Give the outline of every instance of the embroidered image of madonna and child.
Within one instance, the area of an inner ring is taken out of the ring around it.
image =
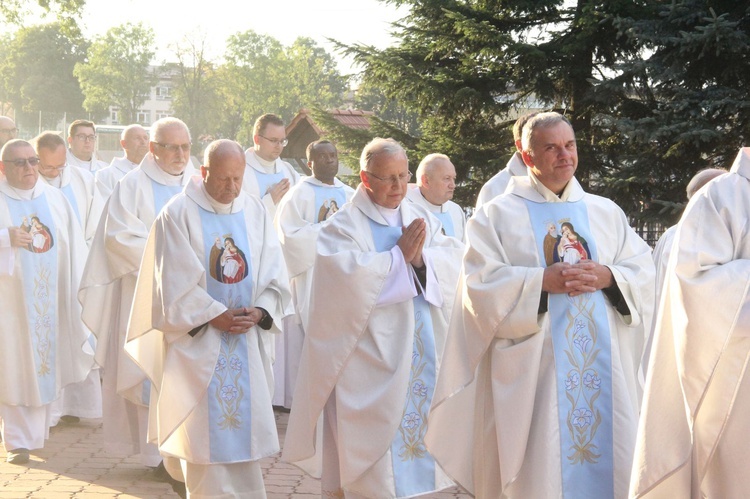
[[[32,242],[28,246],[24,247],[27,250],[34,253],[44,253],[48,251],[54,246],[54,242],[52,234],[48,226],[41,222],[40,217],[33,215],[29,217],[23,216],[20,228],[30,234],[32,238]]]
[[[227,284],[237,283],[243,280],[248,274],[248,266],[245,254],[236,244],[234,239],[230,236],[224,236],[224,238],[216,237],[215,242],[211,249],[209,257],[209,270],[211,277],[219,282]]]
[[[549,222],[547,226],[547,232],[543,243],[546,265],[549,266],[557,262],[562,262],[575,264],[585,259],[589,259],[591,254],[587,242],[575,229],[572,223],[566,221],[561,223],[559,231],[555,222]]]

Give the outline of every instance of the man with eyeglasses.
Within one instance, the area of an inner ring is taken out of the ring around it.
[[[368,497],[410,497],[443,489],[453,484],[425,448],[423,439],[447,326],[454,297],[463,245],[456,239],[443,235],[439,221],[418,205],[404,201],[410,175],[405,150],[393,139],[376,138],[364,147],[360,161],[360,183],[352,199],[320,230],[312,280],[312,303],[295,395],[282,456],[315,476],[319,474],[314,457],[322,449],[322,497],[343,497],[349,494]],[[322,445],[316,445],[316,425],[322,413]]]
[[[282,198],[286,195],[290,188],[299,182],[300,176],[291,165],[280,158],[282,152],[287,143],[284,121],[279,117],[271,113],[260,116],[255,122],[253,132],[253,148],[246,151],[246,171],[243,183],[243,189],[251,195],[260,197],[272,218],[275,217],[277,207]]]
[[[17,134],[17,130],[15,122],[11,118],[4,116],[0,116],[0,148],[7,142],[16,138]]]
[[[149,150],[139,167],[126,174],[115,186],[100,221],[83,276],[79,296],[83,309],[83,320],[97,338],[96,358],[103,371],[104,448],[114,455],[140,454],[141,464],[150,467],[157,467],[161,461],[158,449],[146,440],[150,385],[143,371],[126,355],[124,348],[127,326],[140,265],[150,228],[162,208],[187,185],[196,170],[190,163],[191,138],[188,128],[180,119],[164,118],[152,124]]]
[[[304,336],[304,327],[308,315],[310,295],[310,278],[315,257],[314,249],[320,229],[353,197],[354,190],[336,178],[339,165],[337,149],[329,140],[319,140],[309,144],[307,148],[308,165],[312,172],[312,176],[303,178],[297,185],[293,187],[280,203],[276,219],[276,225],[290,277],[294,299],[296,315],[285,323],[284,341],[287,348],[285,352],[278,352],[276,362],[282,364],[284,371],[284,407],[291,407]]]
[[[67,141],[69,146],[67,153],[67,161],[68,165],[79,167],[92,173],[108,166],[107,162],[99,159],[96,154],[96,142],[97,138],[95,126],[93,122],[85,120],[75,120],[69,125]]]
[[[138,124],[134,124],[126,127],[121,134],[120,144],[125,153],[123,157],[118,157],[114,158],[109,166],[96,172],[96,184],[101,196],[105,199],[109,198],[116,183],[129,172],[137,167],[149,151],[149,135],[145,128]]]
[[[639,368],[645,337],[652,320],[654,288],[654,267],[649,246],[634,232],[622,210],[611,200],[585,192],[574,176],[578,162],[576,139],[571,123],[559,113],[545,111],[528,120],[522,132],[522,154],[529,176],[513,178],[506,191],[483,205],[467,223],[465,252],[456,308],[447,339],[426,440],[431,452],[457,482],[477,497],[537,498],[568,497],[625,498],[627,494],[639,414]]]
[[[57,132],[46,131],[32,140],[40,161],[38,169],[42,179],[50,185],[61,190],[76,212],[83,229],[87,246],[90,246],[96,230],[103,207],[103,201],[96,188],[94,176],[88,171],[77,168],[68,168],[65,142]]]
[[[86,252],[84,240],[76,214],[60,190],[52,188],[38,178],[38,158],[32,145],[25,141],[16,139],[7,142],[0,152],[0,168],[6,177],[0,181],[0,292],[3,302],[0,336],[4,341],[0,352],[0,428],[9,463],[20,464],[28,462],[30,450],[42,448],[48,435],[50,404],[59,398],[63,387],[84,380],[93,366],[93,356],[81,349],[88,335],[80,319],[80,307],[75,299]]]
[[[416,174],[417,180],[415,185],[410,185],[407,194],[407,199],[424,207],[440,220],[445,234],[463,241],[466,216],[462,208],[451,200],[454,193],[456,177],[455,168],[448,156],[442,154],[435,153],[425,156],[418,166]]]

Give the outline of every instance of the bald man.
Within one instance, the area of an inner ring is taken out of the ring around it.
[[[7,142],[16,138],[17,136],[17,130],[15,122],[11,118],[4,116],[0,116],[0,149]]]
[[[123,177],[138,166],[149,151],[149,135],[145,128],[138,124],[134,124],[126,127],[121,134],[120,144],[126,154],[122,157],[114,158],[109,166],[96,172],[96,184],[99,191],[103,198],[107,199],[111,194],[115,184]]]
[[[259,460],[280,450],[272,404],[271,352],[274,333],[281,333],[276,324],[293,311],[283,255],[271,221],[260,199],[241,191],[245,166],[244,152],[237,142],[219,139],[208,146],[201,171],[159,215],[151,229],[146,246],[129,325],[126,350],[150,378],[155,389],[150,410],[149,437],[157,443],[172,477],[185,481],[189,497],[216,497],[253,498],[266,497]]]
[[[454,193],[456,177],[455,168],[447,155],[433,153],[426,156],[419,165],[416,173],[417,181],[415,186],[411,186],[407,194],[407,199],[412,202],[421,205],[438,218],[442,225],[444,234],[464,242],[465,214],[462,208],[451,200]]]

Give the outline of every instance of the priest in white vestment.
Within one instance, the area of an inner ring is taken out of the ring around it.
[[[79,257],[84,263],[88,255],[88,249],[93,239],[103,207],[102,200],[96,189],[93,175],[83,169],[67,167],[65,142],[57,132],[48,131],[42,133],[32,141],[39,159],[39,171],[41,179],[50,185],[61,190],[73,208],[84,234],[86,246],[86,251]],[[50,424],[55,426],[62,416],[63,422],[77,422],[80,417],[92,419],[102,417],[102,403],[100,373],[97,369],[92,369],[84,382],[69,385],[64,388],[62,397],[54,403]],[[95,344],[94,336],[89,336],[89,345],[87,349],[92,355]]]
[[[67,141],[69,146],[67,153],[67,164],[73,166],[83,169],[93,174],[98,170],[102,169],[108,166],[107,162],[98,158],[96,151],[96,144],[97,138],[95,126],[93,122],[85,120],[76,120],[69,125]]]
[[[558,113],[540,113],[528,121],[523,132],[523,155],[530,175],[513,179],[505,194],[484,205],[467,224],[467,247],[459,286],[460,294],[448,338],[430,419],[426,445],[446,471],[476,497],[531,498],[558,497],[624,498],[627,494],[639,409],[638,370],[646,331],[650,329],[653,305],[654,269],[648,245],[631,229],[623,211],[608,199],[585,193],[574,176],[577,165],[576,139],[571,124]]]
[[[246,150],[246,167],[243,183],[243,191],[260,198],[272,218],[275,218],[278,205],[287,194],[290,188],[298,184],[300,180],[300,176],[291,165],[280,158],[281,153],[288,142],[283,119],[273,114],[268,113],[259,117],[254,124],[253,135],[253,148]],[[286,345],[286,335],[277,335],[275,347],[276,352],[274,366],[275,389],[273,395],[274,406],[288,406],[287,402],[291,397],[290,391],[293,387],[288,379],[285,361],[288,356],[294,356],[294,345]],[[291,317],[284,322],[282,330],[286,331],[287,327],[294,327],[295,319]]]
[[[22,139],[7,142],[0,153],[0,168],[6,177],[0,181],[0,290],[3,306],[0,334],[3,346],[0,350],[0,431],[9,463],[22,464],[29,461],[29,450],[42,448],[48,433],[49,405],[59,397],[64,386],[84,380],[93,365],[93,356],[82,349],[88,335],[80,319],[80,308],[75,298],[77,292],[86,251],[83,235],[75,213],[60,190],[52,188],[38,178],[38,159],[32,146]]]
[[[417,180],[416,185],[410,185],[407,194],[407,200],[421,205],[441,221],[444,234],[458,239],[463,242],[466,216],[463,210],[459,205],[452,201],[455,187],[456,175],[455,168],[447,155],[433,153],[424,157],[417,168],[416,174]]]
[[[145,374],[124,352],[126,330],[139,268],[150,228],[157,215],[170,199],[181,192],[195,172],[189,161],[191,143],[189,131],[183,122],[174,118],[165,118],[154,123],[151,128],[150,152],[145,156],[139,168],[130,172],[117,183],[101,218],[84,272],[78,297],[83,307],[83,320],[97,338],[96,360],[103,370],[103,383],[104,441],[106,450],[115,455],[140,454],[142,464],[152,467],[158,466],[161,459],[155,446],[147,443],[146,437],[150,384]]]
[[[337,149],[329,140],[319,140],[308,145],[307,150],[308,165],[314,175],[302,179],[282,200],[278,209],[275,223],[289,274],[296,315],[286,322],[284,331],[286,351],[277,353],[276,363],[284,366],[283,406],[290,409],[297,375],[304,336],[304,325],[309,313],[309,305],[312,269],[315,257],[315,247],[320,230],[353,196],[354,190],[336,178],[339,166]],[[283,361],[278,357],[285,355]]]
[[[484,204],[490,201],[495,197],[504,193],[511,179],[514,177],[527,175],[527,169],[522,157],[522,130],[526,122],[537,113],[529,113],[518,118],[513,127],[514,144],[516,149],[505,167],[484,184],[479,193],[476,205],[476,211]]]
[[[186,187],[157,217],[148,239],[139,276],[128,331],[126,350],[152,380],[149,438],[158,445],[170,474],[186,483],[188,498],[253,498],[266,497],[259,460],[280,451],[272,402],[271,353],[274,333],[281,332],[275,324],[293,311],[285,266],[279,242],[270,219],[260,200],[241,191],[245,156],[238,143],[222,139],[208,146],[200,177],[195,176]]]
[[[96,172],[96,184],[100,194],[104,200],[108,199],[112,192],[116,183],[128,173],[137,167],[149,151],[149,137],[148,132],[140,125],[134,124],[126,127],[121,134],[120,144],[124,151],[124,156],[113,158],[110,165]]]
[[[322,476],[322,497],[411,497],[451,487],[452,482],[426,450],[423,438],[429,423],[427,418],[448,325],[463,246],[458,240],[443,235],[439,221],[420,206],[404,201],[410,173],[404,150],[394,139],[375,139],[364,148],[360,161],[362,182],[353,197],[320,231],[314,265],[309,322],[282,456],[314,476]]]
[[[729,173],[713,180],[693,196],[677,226],[662,293],[645,391],[632,476],[630,497],[647,498],[745,498],[750,490],[747,444],[750,433],[750,380],[746,374],[750,351],[750,332],[748,286],[750,279],[750,238],[747,231],[747,222],[750,215],[750,148],[742,148]]]

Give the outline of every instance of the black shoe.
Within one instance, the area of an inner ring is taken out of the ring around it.
[[[18,448],[8,452],[6,459],[8,463],[13,464],[25,464],[29,462],[29,450],[25,448]]]
[[[67,424],[73,424],[78,423],[80,422],[80,418],[76,416],[68,415],[65,415],[61,416],[60,421]]]
[[[162,460],[154,470],[155,477],[159,480],[170,484],[174,492],[178,494],[182,499],[186,499],[187,496],[186,491],[186,487],[185,483],[180,481],[173,478],[166,469]]]

